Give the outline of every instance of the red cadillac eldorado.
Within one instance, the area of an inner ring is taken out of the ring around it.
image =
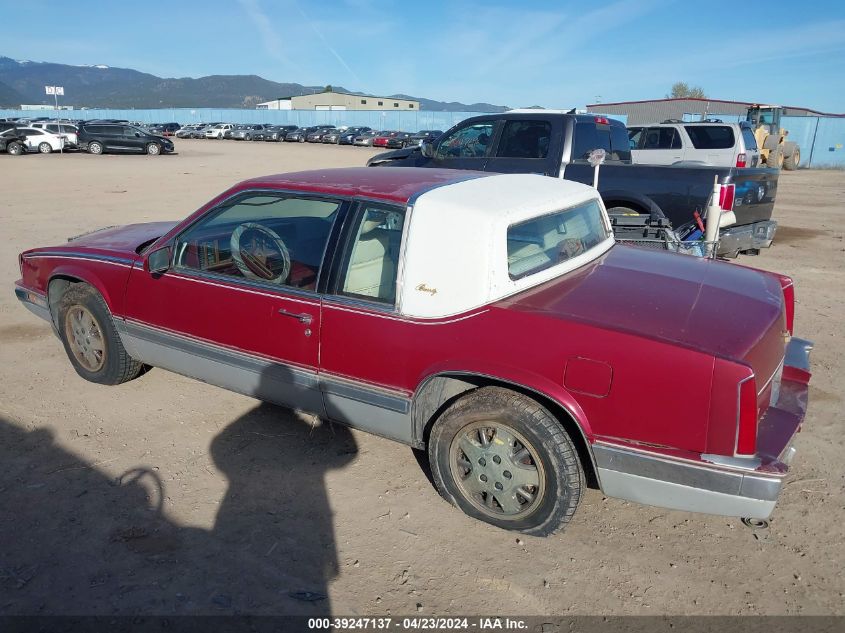
[[[596,191],[578,183],[545,177],[406,168],[354,168],[264,176],[235,185],[180,222],[140,224],[102,230],[22,253],[16,293],[25,306],[52,325],[79,376],[100,384],[119,384],[137,377],[144,367],[158,367],[359,428],[427,451],[439,493],[469,515],[500,527],[537,535],[553,534],[572,517],[584,487],[592,482],[607,495],[660,507],[765,520],[772,513],[794,452],[792,442],[807,409],[810,343],[793,337],[794,289],[790,278],[717,261],[615,245],[606,211]]]

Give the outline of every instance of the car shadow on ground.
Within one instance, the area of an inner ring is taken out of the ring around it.
[[[48,429],[28,430],[0,418],[0,615],[102,614],[288,614],[313,615],[329,613],[328,583],[338,572],[333,522],[324,481],[325,473],[348,465],[358,450],[350,430],[336,425],[314,425],[288,410],[263,403],[227,426],[213,439],[209,450],[215,466],[228,479],[228,489],[220,504],[212,530],[180,525],[170,517],[167,486],[156,470],[143,465],[129,470],[117,479],[61,447],[59,439]]]

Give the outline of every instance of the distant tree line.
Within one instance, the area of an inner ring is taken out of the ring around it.
[[[698,86],[691,86],[684,82],[680,81],[673,84],[670,93],[666,95],[666,98],[689,98],[706,99],[707,97],[702,87]]]

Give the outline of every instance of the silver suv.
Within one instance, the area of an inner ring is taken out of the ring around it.
[[[739,167],[757,167],[760,161],[760,154],[752,129],[748,123],[727,123],[717,120],[709,120],[698,122],[686,122],[672,120],[657,124],[638,126],[628,126],[632,162],[636,164],[665,165],[685,164]]]

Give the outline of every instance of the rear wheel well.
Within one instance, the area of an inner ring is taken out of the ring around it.
[[[585,474],[588,487],[598,489],[599,487],[595,464],[588,442],[580,426],[570,412],[556,401],[543,394],[522,386],[492,377],[475,375],[447,374],[433,377],[427,381],[414,397],[412,408],[414,435],[418,440],[416,448],[424,448],[428,443],[431,428],[438,418],[456,401],[469,392],[488,386],[499,386],[521,394],[536,401],[544,407],[554,416],[571,438]]]

